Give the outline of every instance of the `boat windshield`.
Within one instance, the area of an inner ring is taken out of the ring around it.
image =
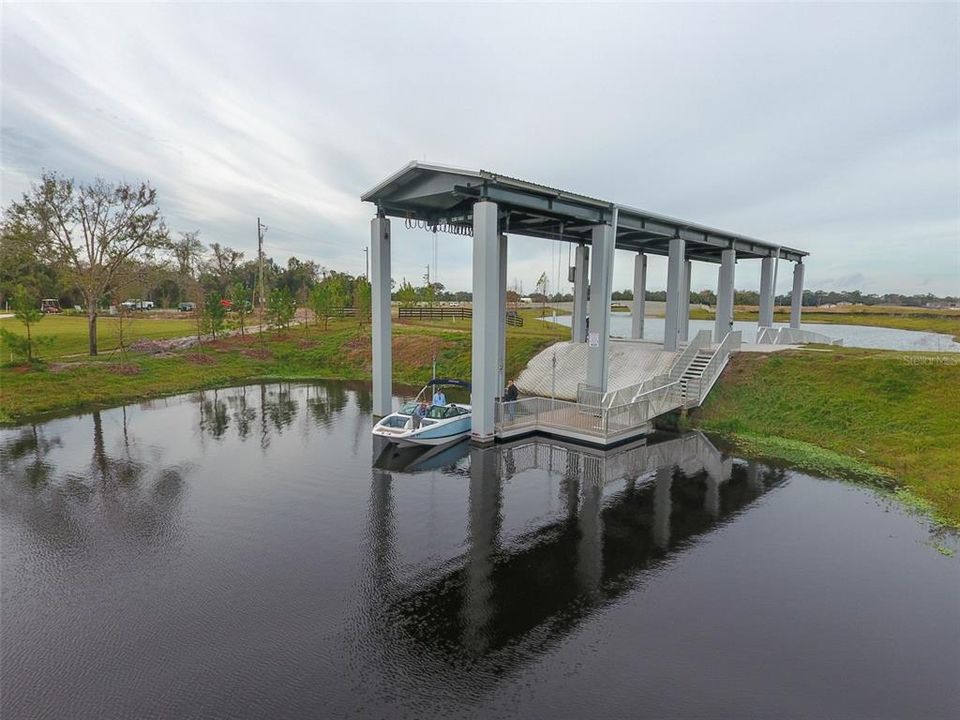
[[[459,416],[467,413],[468,411],[464,408],[453,405],[449,405],[447,406],[432,406],[428,412],[426,417],[433,419],[447,419]]]

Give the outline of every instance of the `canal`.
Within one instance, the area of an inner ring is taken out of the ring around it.
[[[369,387],[329,382],[257,385],[185,395],[0,431],[0,599],[2,603],[2,716],[12,718],[257,718],[270,717],[549,718],[622,717],[679,718],[953,718],[960,701],[960,561],[944,553],[959,543],[869,488],[738,458],[701,433],[662,436],[601,452],[536,437],[481,450],[465,444],[426,454],[372,446]]]

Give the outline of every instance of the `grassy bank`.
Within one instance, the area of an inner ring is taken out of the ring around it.
[[[57,359],[74,355],[86,354],[88,350],[88,329],[86,316],[47,315],[31,329],[34,336],[48,336],[53,338],[51,346],[42,351],[47,357]],[[140,314],[123,319],[123,334],[125,338],[163,339],[193,334],[196,330],[195,320],[188,317],[152,317]],[[119,346],[120,323],[117,317],[104,316],[98,318],[97,325],[98,346],[102,352]],[[0,327],[22,335],[24,326],[13,317],[0,320]],[[9,361],[9,350],[0,338],[0,360]]]
[[[703,429],[731,435],[745,449],[770,457],[779,457],[814,470],[826,468],[852,475],[882,474],[903,483],[913,494],[931,503],[937,514],[955,524],[960,523],[960,428],[957,421],[960,404],[960,363],[945,355],[882,352],[850,348],[819,352],[795,351],[766,355],[743,353],[735,356],[704,406],[691,417],[692,422]]]
[[[327,330],[313,326],[264,333],[262,346],[259,335],[229,338],[205,344],[201,351],[190,349],[159,356],[128,353],[124,364],[116,353],[105,353],[97,358],[75,357],[72,343],[65,341],[46,353],[45,363],[35,367],[0,367],[0,421],[13,424],[29,418],[78,410],[95,405],[109,405],[203,388],[230,385],[265,378],[334,378],[360,380],[369,379],[371,371],[370,327],[359,327],[355,319],[332,320]],[[436,353],[438,374],[470,378],[471,360],[470,320],[435,323],[395,323],[394,328],[394,378],[397,383],[422,384],[430,378],[433,357]],[[568,337],[570,331],[551,323],[526,317],[524,327],[508,327],[506,367],[507,375],[516,375],[536,352],[561,337]],[[130,338],[190,335],[190,323],[178,334],[161,320],[152,335],[141,330],[154,320],[144,320]],[[76,324],[85,328],[84,318],[56,318]]]
[[[934,309],[885,306],[857,306],[841,308],[804,308],[802,315],[803,323],[859,325],[938,333],[949,335],[956,341],[960,343],[960,311]],[[733,319],[740,321],[758,321],[758,313],[756,309],[741,307],[736,307]],[[691,309],[691,318],[696,319],[713,319],[715,315],[714,311],[700,308]],[[789,323],[789,309],[777,307],[774,317],[775,322]]]

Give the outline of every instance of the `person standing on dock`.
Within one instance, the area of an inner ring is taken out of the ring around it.
[[[518,400],[518,390],[513,379],[511,379],[508,383],[504,397],[504,401],[508,403],[513,403]],[[515,405],[511,404],[507,406],[507,411],[508,419],[512,421],[514,419]]]

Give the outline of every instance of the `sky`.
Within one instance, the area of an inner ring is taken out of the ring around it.
[[[373,207],[359,196],[412,160],[489,170],[807,250],[806,288],[960,295],[960,4],[861,4],[108,4],[35,5],[4,2],[0,8],[0,165],[0,198],[4,206],[20,197],[45,169],[83,180],[148,181],[157,189],[161,208],[173,231],[200,230],[200,240],[230,245],[255,258],[257,216],[266,224],[265,251],[283,264],[291,254],[343,272],[363,273]],[[545,271],[552,290],[565,291],[566,245],[511,236],[507,280],[529,292]],[[433,253],[432,236],[393,222],[393,277],[419,284]],[[442,234],[432,276],[452,290],[470,290],[470,239]],[[628,253],[617,251],[613,288],[631,287],[633,262]],[[694,262],[692,288],[716,288],[717,266]],[[736,287],[758,288],[759,261],[738,263]],[[649,261],[648,289],[664,289],[667,263],[656,256]],[[790,290],[790,272],[779,272],[778,293]]]

